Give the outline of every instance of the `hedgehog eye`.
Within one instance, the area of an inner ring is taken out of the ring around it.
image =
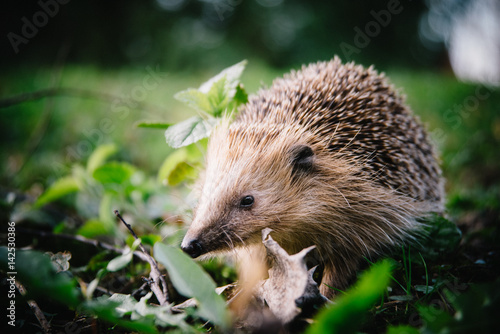
[[[246,195],[248,196],[244,196],[240,201],[240,207],[243,208],[247,208],[251,207],[254,203],[254,197],[250,195]]]

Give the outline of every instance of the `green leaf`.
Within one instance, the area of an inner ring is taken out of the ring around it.
[[[130,263],[133,257],[133,251],[129,249],[126,252],[116,257],[109,262],[106,268],[108,272],[115,272],[124,268]]]
[[[11,268],[9,262],[10,255],[6,247],[0,247],[0,268],[5,272],[17,272],[14,278],[23,284],[30,295],[48,297],[71,307],[76,307],[80,302],[81,296],[76,286],[76,281],[72,280],[65,272],[57,273],[49,257],[37,251],[16,249],[15,254],[15,259],[11,259],[15,262],[15,267]]]
[[[88,300],[92,299],[93,295],[93,294],[99,283],[100,279],[101,278],[97,277],[91,281],[87,286],[85,290],[85,296]]]
[[[211,114],[216,117],[220,116],[230,106],[233,99],[238,93],[238,99],[233,106],[237,106],[240,100],[246,100],[244,91],[239,82],[239,79],[247,63],[245,60],[221,71],[220,73],[213,77],[196,89],[191,88],[177,93],[174,97],[180,101],[199,111]]]
[[[210,109],[209,111],[213,116],[218,117],[222,114],[228,106],[229,103],[232,98],[229,94],[230,94],[228,90],[229,88],[226,82],[226,78],[222,76],[218,81],[214,82],[211,88],[207,94],[210,105]]]
[[[111,162],[97,168],[93,173],[93,177],[98,181],[103,184],[112,184],[110,183],[121,184],[129,179],[135,171],[135,168],[131,165],[126,163],[120,162]]]
[[[135,303],[131,317],[132,320],[139,319],[146,317],[153,318],[157,326],[161,326],[165,327],[174,325],[182,329],[182,333],[197,332],[196,330],[187,324],[184,320],[187,314],[171,314],[171,305],[159,306],[151,306],[146,302],[152,297],[152,292],[149,292],[146,296],[141,297],[140,301]]]
[[[186,314],[171,314],[171,305],[159,306],[150,305],[147,302],[152,295],[151,291],[138,302],[130,295],[121,294],[115,293],[109,297],[103,296],[91,301],[86,302],[84,309],[88,312],[96,314],[98,317],[103,318],[103,311],[108,311],[104,314],[108,321],[118,324],[123,327],[136,330],[141,333],[157,332],[155,326],[169,327],[174,326],[182,330],[182,333],[191,333],[198,332],[184,321]],[[122,317],[130,317],[131,321],[125,320]]]
[[[215,324],[225,328],[228,326],[229,316],[227,312],[225,303],[222,297],[215,292],[216,285],[207,273],[187,255],[179,249],[159,243],[155,243],[154,252],[155,257],[160,263],[166,267],[173,285],[179,293],[187,297],[192,297],[196,298],[199,304],[198,313],[201,317],[211,321]]]
[[[137,123],[136,122],[136,126],[140,128],[149,128],[162,129],[166,129],[173,125],[172,123],[167,123],[159,121],[142,121]]]
[[[87,170],[91,175],[95,169],[103,164],[107,158],[116,153],[118,149],[115,144],[105,144],[97,147],[93,152],[89,158],[87,164]]]
[[[392,326],[388,327],[387,333],[385,334],[419,334],[420,332],[418,329],[407,325],[401,325],[394,327]]]
[[[72,177],[64,177],[55,181],[37,200],[34,205],[38,208],[46,204],[54,201],[66,195],[76,192],[80,190],[80,184],[76,178]]]
[[[97,236],[110,234],[113,231],[109,229],[109,224],[104,223],[99,220],[95,219],[92,219],[87,221],[86,220],[85,224],[78,229],[77,234],[78,234],[87,238],[93,238]]]
[[[122,317],[125,312],[119,312],[123,309],[128,309],[130,303],[137,302],[129,295],[121,295],[126,297],[122,299],[118,298],[113,298],[116,294],[110,297],[104,296],[85,302],[80,308],[83,312],[92,314],[96,316],[100,319],[130,330],[141,333],[153,334],[158,333],[158,331],[154,324],[153,319],[143,317],[142,319],[128,320],[123,319]]]
[[[374,264],[368,271],[363,273],[355,285],[344,294],[338,297],[333,305],[324,309],[317,315],[315,323],[308,329],[307,333],[311,334],[330,333],[355,333],[363,322],[361,321],[371,307],[380,300],[380,296],[385,292],[390,280],[391,268],[390,262],[386,260]]]
[[[158,181],[161,182],[167,181],[168,185],[175,185],[185,180],[190,180],[198,174],[195,167],[200,164],[200,162],[203,156],[199,148],[197,147],[199,143],[195,143],[181,148],[174,151],[166,157],[159,170],[158,175]],[[181,168],[183,167],[181,163],[186,163],[191,170],[187,173],[183,174]],[[171,175],[175,173],[175,177]]]
[[[167,180],[169,185],[174,186],[179,184],[185,181],[191,181],[195,180],[198,174],[198,169],[189,164],[185,162],[181,162],[177,164],[170,174],[168,176]]]
[[[133,254],[135,250],[141,242],[141,239],[136,239],[130,248],[127,245],[124,253],[116,257],[109,262],[106,268],[107,272],[115,272],[122,269],[130,263],[133,257]]]
[[[438,215],[434,215],[429,219],[424,222],[426,225],[426,236],[420,242],[418,247],[425,258],[434,259],[439,257],[445,254],[453,252],[459,244],[462,237],[462,234],[459,228],[452,222]]]
[[[142,244],[144,245],[148,245],[152,247],[157,242],[159,242],[164,239],[163,238],[161,235],[157,234],[145,234],[140,237]],[[129,243],[128,237],[127,239],[127,243]]]
[[[165,131],[165,136],[167,144],[174,148],[178,148],[189,145],[209,136],[212,129],[214,127],[218,120],[214,118],[209,119],[205,120],[198,116],[194,116],[184,121],[174,125],[169,128]]]
[[[116,218],[114,214],[111,212],[113,212],[112,207],[112,198],[111,194],[107,193],[105,193],[101,199],[99,207],[99,221],[103,223],[106,230],[110,232],[115,230],[116,228]]]
[[[411,295],[392,295],[394,296],[389,296],[389,300],[398,301],[409,301],[413,300],[414,297]]]
[[[110,296],[108,300],[111,301],[118,303],[117,307],[115,308],[118,313],[120,316],[129,315],[133,312],[134,308],[137,303],[136,299],[129,294],[127,296],[126,294],[114,293],[114,294]]]
[[[189,89],[179,92],[174,95],[174,98],[184,103],[190,107],[198,111],[211,113],[212,107],[208,98],[207,94],[203,93],[196,89],[190,88]]]
[[[227,98],[232,99],[236,93],[236,89],[239,83],[239,80],[245,68],[248,61],[244,60],[236,64],[223,70],[217,75],[213,77],[199,87],[199,91],[203,93],[209,93],[215,83],[220,81],[224,79],[227,92]]]
[[[236,105],[244,104],[248,102],[248,95],[245,89],[242,84],[239,84],[236,88],[236,92],[233,99],[235,101]]]
[[[184,147],[174,151],[166,157],[159,170],[158,175],[158,180],[161,182],[167,179],[170,174],[180,162],[185,162],[188,158],[188,152]]]
[[[436,286],[432,285],[414,285],[413,287],[415,291],[422,292],[425,294],[429,294],[435,291],[436,290]]]

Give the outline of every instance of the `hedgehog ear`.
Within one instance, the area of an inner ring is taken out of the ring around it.
[[[308,172],[313,169],[313,164],[314,152],[310,146],[301,144],[298,144],[291,147],[290,152],[291,161],[293,166],[293,172],[295,173],[299,171]]]

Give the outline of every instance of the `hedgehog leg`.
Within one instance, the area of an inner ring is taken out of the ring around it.
[[[333,299],[337,295],[339,290],[344,291],[351,284],[356,272],[355,265],[351,266],[340,266],[332,264],[325,264],[323,275],[320,287],[320,293],[329,299]]]

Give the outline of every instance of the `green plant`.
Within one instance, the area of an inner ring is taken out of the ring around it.
[[[149,211],[148,204],[158,197],[165,196],[160,184],[153,179],[146,177],[145,173],[127,162],[115,161],[108,161],[110,157],[118,152],[118,147],[113,144],[104,144],[97,147],[90,156],[85,167],[77,163],[72,166],[70,175],[64,176],[52,183],[34,204],[34,208],[38,209],[52,202],[60,200],[69,200],[71,204],[85,221],[83,225],[78,227],[77,233],[89,238],[101,235],[117,235],[116,221],[112,211],[117,208],[133,214],[137,222],[147,226],[150,220],[155,218],[153,214],[157,211]],[[54,227],[54,231],[58,233],[65,232],[74,232],[69,230],[65,221]],[[74,197],[67,197],[74,193]]]
[[[199,115],[195,116],[176,124],[164,123],[159,121],[149,122],[140,122],[137,126],[148,128],[164,128],[166,143],[177,150],[170,154],[164,161],[158,173],[158,179],[170,185],[176,185],[185,181],[193,181],[197,177],[199,168],[201,164],[202,153],[206,146],[208,137],[215,126],[219,123],[222,118],[231,116],[238,106],[247,102],[248,98],[246,91],[240,82],[240,78],[243,72],[247,62],[242,61],[224,70],[201,85],[198,89],[190,88],[176,94],[175,98],[197,111]]]
[[[385,292],[390,281],[391,271],[391,265],[389,261],[383,261],[373,265],[371,268],[362,274],[356,284],[344,294],[337,297],[334,304],[322,310],[316,317],[316,321],[307,331],[308,334],[332,333],[355,333],[363,323],[362,319],[365,317],[368,310],[373,307],[380,297]]]

